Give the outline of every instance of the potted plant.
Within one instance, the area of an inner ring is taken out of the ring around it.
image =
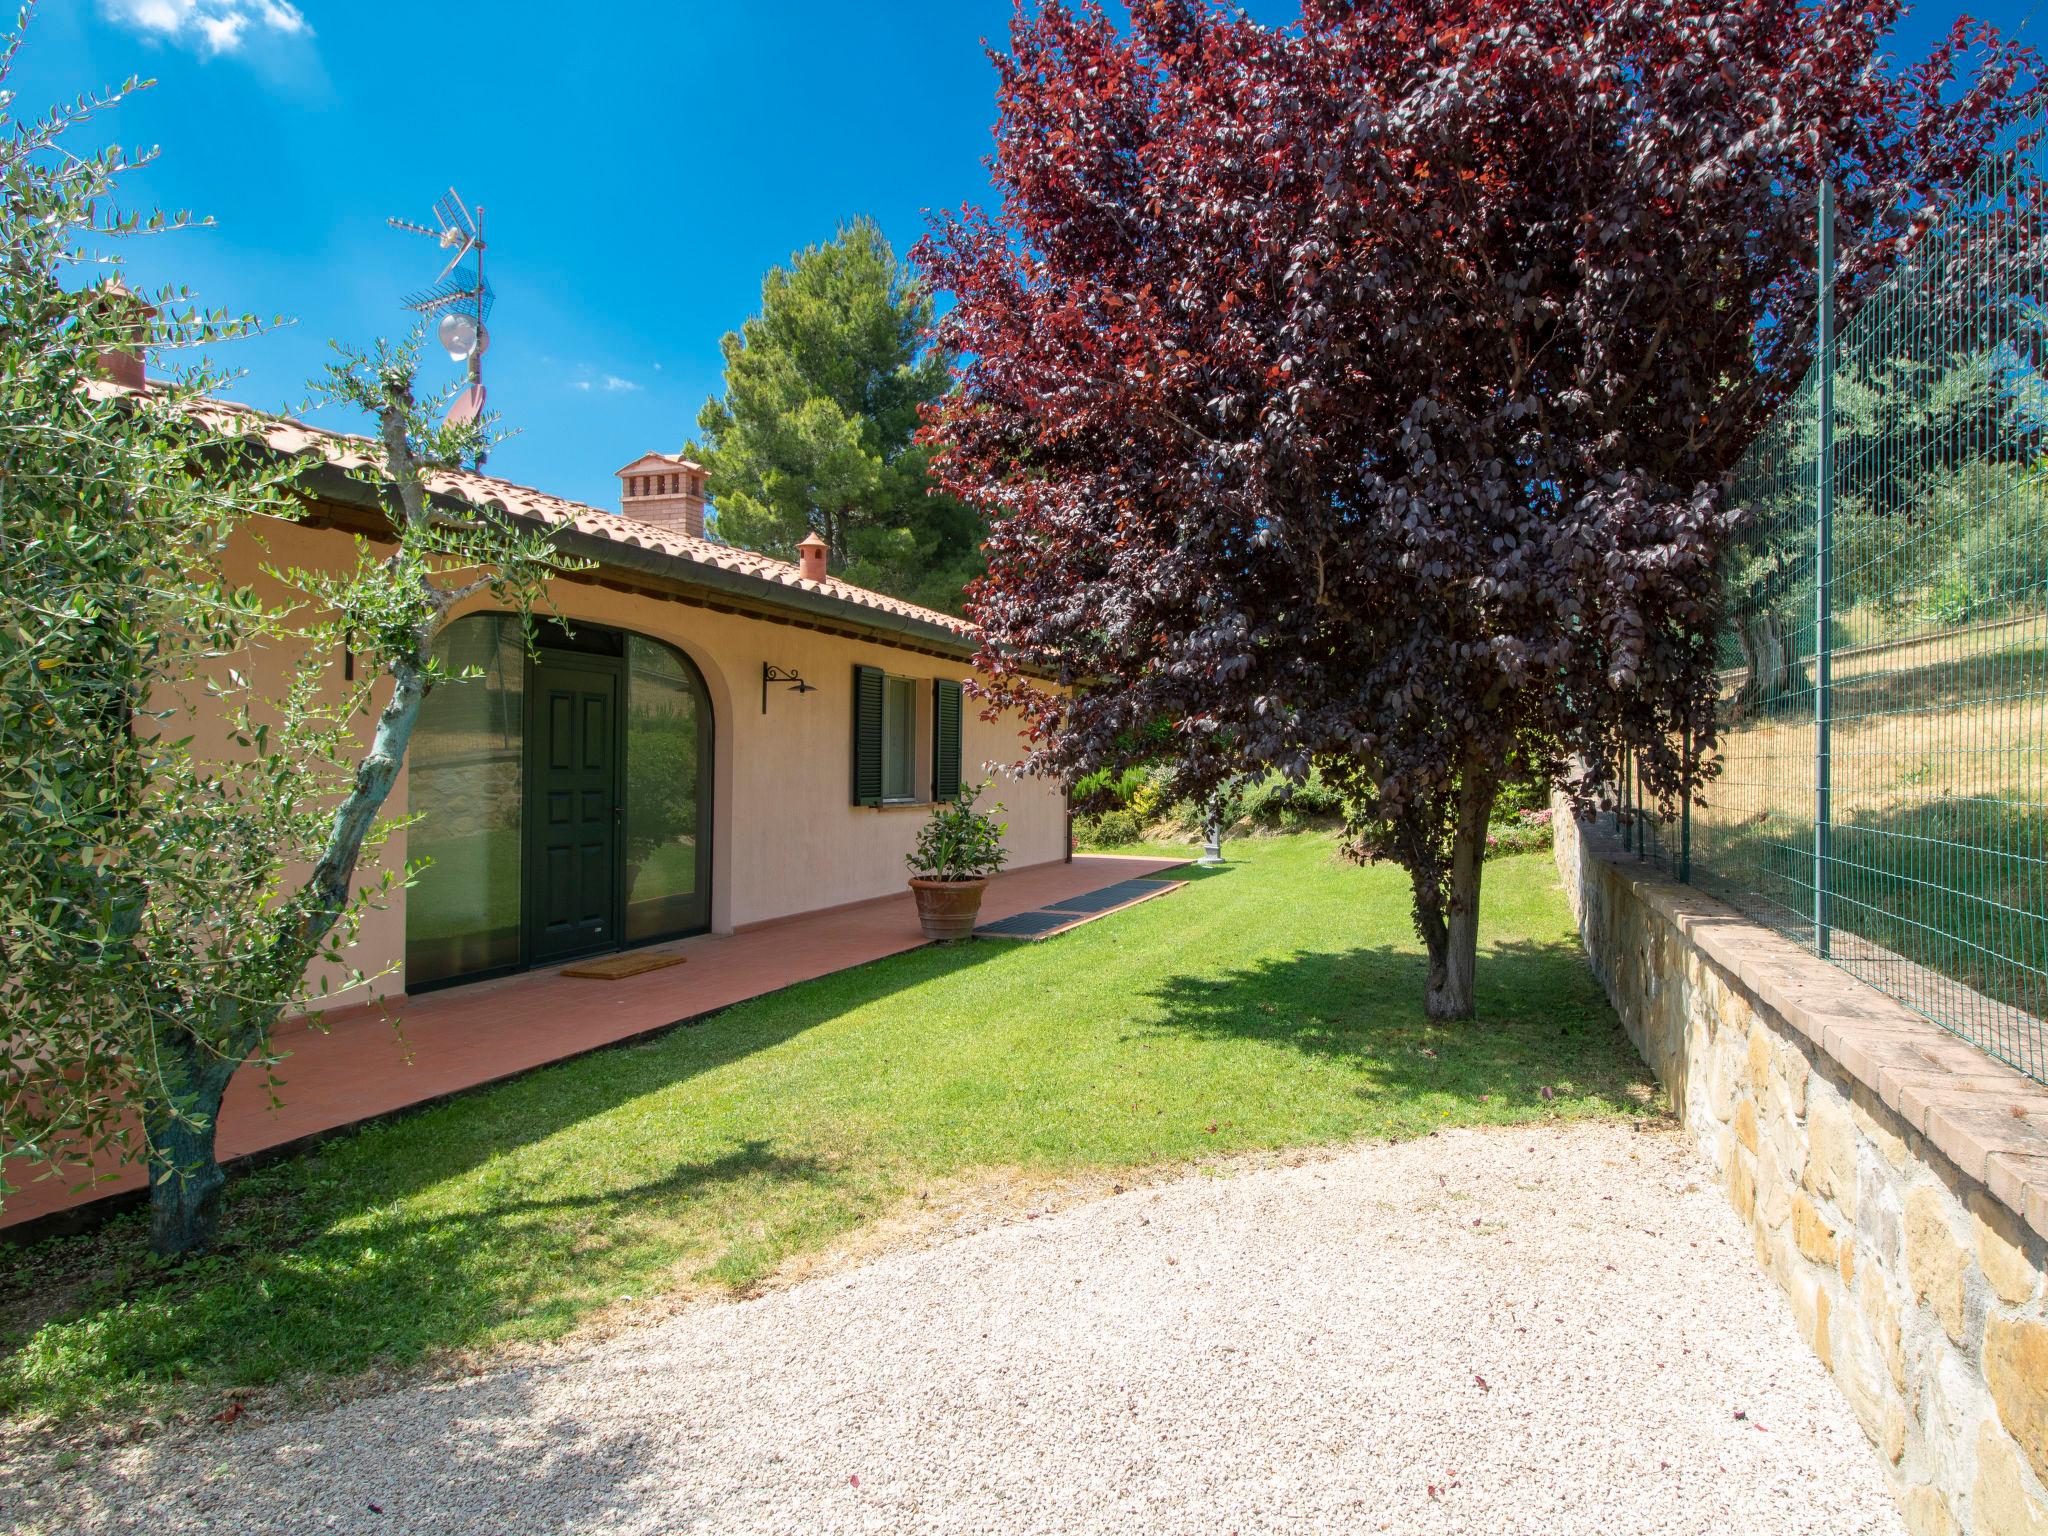
[[[1001,841],[1006,826],[974,805],[984,785],[962,788],[953,800],[936,804],[906,861],[914,876],[909,882],[916,901],[921,928],[928,938],[945,944],[971,936],[989,878],[1005,864],[1008,855]],[[1000,802],[991,809],[1003,811]]]

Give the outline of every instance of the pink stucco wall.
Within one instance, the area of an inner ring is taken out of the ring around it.
[[[719,932],[897,892],[908,878],[904,861],[928,806],[861,807],[850,803],[851,677],[857,662],[920,681],[920,744],[930,742],[930,679],[968,677],[969,666],[878,641],[856,639],[574,581],[562,581],[553,595],[564,618],[638,632],[668,642],[688,655],[704,676],[714,714],[712,925]],[[1018,777],[1008,768],[1024,751],[1015,725],[982,721],[969,700],[963,735],[963,776],[994,778],[983,802],[1002,801],[1012,868],[1058,860],[1066,853],[1065,797],[1056,782]],[[327,1006],[403,991],[405,891],[363,922],[354,961],[372,983],[320,1000]],[[261,550],[252,539],[233,558],[255,580],[259,564],[312,566],[346,557],[345,534],[287,525],[265,525]],[[759,682],[764,661],[800,672],[816,691],[773,689],[764,715]],[[290,666],[282,653],[248,659],[252,678],[284,678]],[[402,831],[386,846],[384,864],[402,869],[407,852]],[[407,810],[407,783],[402,772],[386,809],[395,818]],[[920,794],[930,794],[928,752],[919,753]]]

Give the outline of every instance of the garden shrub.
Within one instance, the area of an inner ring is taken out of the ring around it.
[[[1513,824],[1522,813],[1548,810],[1550,804],[1551,790],[1548,780],[1540,776],[1514,778],[1502,784],[1498,792],[1491,819],[1494,824]]]
[[[1091,847],[1119,847],[1137,843],[1143,840],[1144,825],[1134,813],[1126,809],[1114,809],[1090,816],[1078,816],[1073,824],[1076,844]]]
[[[2048,537],[2048,505],[2038,471],[1992,477],[1987,466],[1976,466],[1978,473],[1966,479],[1968,494],[1954,497],[1940,509],[1961,532],[1946,566],[1933,583],[1926,605],[1930,619],[1949,626],[1997,617],[2008,611],[2015,602],[2038,590],[2040,573],[2037,554]]]
[[[1506,821],[1496,820],[1489,825],[1486,842],[1486,856],[1490,858],[1548,849],[1552,842],[1552,811],[1546,807],[1540,810],[1522,810]]]
[[[1238,818],[1248,822],[1256,829],[1296,831],[1327,823],[1343,815],[1341,795],[1324,781],[1318,768],[1312,766],[1305,780],[1291,785],[1285,776],[1275,771],[1243,787],[1239,794]]]
[[[1156,819],[1164,803],[1163,791],[1158,783],[1149,776],[1143,776],[1124,797],[1124,808],[1142,827]]]
[[[1116,776],[1102,771],[1077,784],[1076,796],[1108,808],[1075,817],[1076,844],[1093,847],[1117,847],[1139,842],[1157,827],[1176,835],[1199,838],[1206,830],[1206,806],[1192,797],[1166,803],[1160,782],[1145,770],[1133,769]],[[1221,810],[1227,833],[1296,832],[1331,826],[1344,816],[1343,796],[1313,765],[1305,779],[1293,785],[1277,770],[1225,790]],[[1544,780],[1515,780],[1501,789],[1492,828],[1505,852],[1548,845],[1549,786]],[[1524,820],[1540,811],[1540,821]]]

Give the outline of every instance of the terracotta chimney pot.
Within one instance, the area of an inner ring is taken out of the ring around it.
[[[798,546],[801,574],[804,579],[815,582],[824,582],[827,578],[829,547],[816,531],[811,531]]]
[[[677,455],[650,452],[616,472],[621,485],[621,513],[636,519],[698,539],[705,536],[706,467]]]
[[[98,304],[113,326],[125,332],[130,344],[124,347],[109,347],[102,350],[96,360],[97,371],[111,383],[138,391],[146,387],[146,368],[143,347],[158,311],[116,277],[103,284]]]

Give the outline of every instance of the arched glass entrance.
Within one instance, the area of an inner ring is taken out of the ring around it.
[[[436,650],[451,679],[433,689],[424,702],[408,755],[408,805],[421,816],[409,830],[409,857],[429,861],[407,894],[407,986],[516,969],[521,960],[522,785],[527,657],[516,618],[481,615],[455,621],[437,639]]]
[[[630,944],[708,928],[710,857],[707,744],[710,715],[708,699],[696,668],[673,647],[630,633],[625,638],[626,669],[624,850],[625,940]]]
[[[527,653],[516,616],[476,615],[451,624],[436,644],[450,675],[426,699],[408,758],[411,857],[429,861],[407,897],[406,985],[412,991],[707,929],[710,909],[710,706],[700,675],[681,652],[647,637],[589,626],[541,625],[534,657]]]

